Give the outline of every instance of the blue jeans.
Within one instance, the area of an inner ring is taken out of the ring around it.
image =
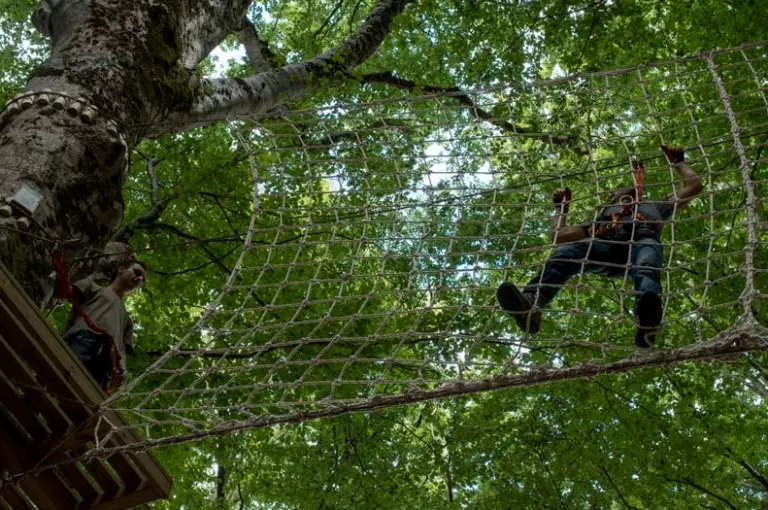
[[[64,338],[73,352],[101,387],[105,389],[110,381],[111,375],[112,365],[110,353],[104,336],[87,329],[72,331],[68,336]]]
[[[583,267],[584,272],[615,278],[623,278],[629,261],[628,276],[632,278],[637,296],[648,291],[661,295],[660,271],[663,260],[663,247],[657,239],[649,237],[622,244],[608,243],[604,241],[587,239],[573,243],[559,245],[549,257],[543,270],[527,284],[523,291],[535,297],[538,291],[537,305],[544,308],[571,277],[581,272]],[[635,316],[637,313],[637,306],[635,306]]]

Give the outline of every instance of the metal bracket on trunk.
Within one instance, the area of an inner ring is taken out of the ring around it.
[[[35,187],[25,183],[10,201],[4,198],[0,199],[3,204],[0,208],[0,218],[11,218],[16,211],[16,227],[20,230],[27,231],[31,225],[31,217],[39,205],[42,198],[41,192]]]

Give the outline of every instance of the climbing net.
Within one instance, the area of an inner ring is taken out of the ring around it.
[[[764,288],[768,288],[768,218],[764,210],[768,173],[764,151],[768,138],[768,51],[765,43],[631,68],[465,92],[417,90],[360,103],[353,101],[231,124],[234,142],[253,177],[252,219],[239,260],[223,288],[190,331],[144,372],[107,400],[103,409],[123,412],[144,440],[127,448],[150,448],[256,427],[293,422],[513,386],[526,386],[725,355],[766,347]],[[647,170],[644,200],[659,201],[682,185],[658,148],[661,144],[686,146],[688,162],[704,181],[704,193],[669,219],[662,234],[663,326],[655,348],[641,352],[634,346],[633,289],[629,260],[621,265],[620,278],[608,279],[580,271],[543,312],[541,332],[526,336],[496,304],[496,289],[502,281],[524,284],[541,269],[552,247],[549,230],[553,191],[568,186],[573,191],[570,224],[593,220],[613,188],[632,186],[631,160],[642,157]],[[103,446],[116,429],[108,427],[96,443]]]

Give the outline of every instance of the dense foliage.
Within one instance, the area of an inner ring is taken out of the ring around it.
[[[735,363],[691,364],[521,390],[507,391],[260,430],[164,449],[156,452],[176,480],[173,498],[155,508],[235,509],[288,508],[762,508],[768,501],[767,407],[768,356],[745,355]],[[475,128],[465,112],[395,104],[375,110],[375,119],[360,113],[321,125],[309,122],[300,139],[294,126],[277,116],[264,121],[256,134],[244,124],[214,127],[143,143],[133,158],[125,193],[127,226],[132,228],[131,244],[151,268],[149,287],[129,303],[137,325],[138,352],[130,367],[138,373],[186,332],[223,283],[240,253],[240,238],[200,243],[196,241],[246,232],[252,213],[252,173],[239,136],[248,138],[262,185],[257,242],[273,243],[277,227],[282,240],[309,234],[314,242],[331,239],[323,224],[299,228],[316,202],[330,211],[389,207],[407,200],[396,191],[421,186],[430,169],[421,155],[424,138],[445,133],[429,125],[455,125],[449,135],[469,136]],[[706,50],[768,39],[768,15],[760,2],[655,0],[621,1],[419,1],[408,8],[381,49],[359,69],[359,74],[388,71],[418,84],[413,91],[355,80],[287,105],[290,110],[399,97],[433,86],[477,89],[574,73],[632,66]],[[667,318],[677,318],[664,337],[665,345],[681,345],[712,336],[738,318],[745,242],[743,191],[735,152],[726,141],[731,132],[703,63],[686,67],[682,94],[667,94],[677,77],[660,74],[642,90],[636,74],[615,78],[613,99],[653,98],[621,108],[598,93],[606,82],[591,79],[584,86],[547,89],[543,96],[522,86],[491,109],[529,131],[566,133],[581,141],[590,126],[612,126],[592,157],[603,165],[626,164],[617,136],[637,131],[637,119],[649,119],[629,142],[631,151],[653,155],[660,131],[674,143],[707,145],[691,153],[699,167],[710,169],[712,197],[694,203],[674,233],[680,245],[670,266],[687,268],[671,273]],[[502,274],[488,270],[477,280],[443,269],[482,263],[486,269],[508,264],[509,234],[520,229],[521,202],[533,203],[519,248],[545,246],[549,195],[560,183],[558,179],[531,185],[531,176],[556,176],[563,169],[590,168],[583,153],[537,140],[501,138],[491,146],[468,143],[453,151],[448,170],[458,175],[427,193],[430,201],[449,199],[490,159],[504,186],[520,188],[497,199],[508,204],[487,232],[489,195],[406,212],[430,254],[413,262],[413,244],[392,245],[387,270],[400,275],[416,274],[415,286],[439,286],[442,303],[489,305]],[[307,58],[343,39],[363,19],[371,0],[255,1],[251,18],[273,51],[288,62]],[[356,243],[321,243],[272,249],[270,264],[302,262],[297,269],[262,272],[263,302],[296,303],[307,290],[299,285],[275,286],[345,273]],[[45,49],[26,20],[34,3],[0,1],[0,101],[14,95]],[[740,66],[724,73],[743,123],[758,195],[766,195],[767,172],[762,155],[767,121],[763,94],[768,67],[761,59],[752,70]],[[404,330],[460,332],[471,337],[487,335],[487,316],[433,312],[414,320],[405,315],[387,324],[360,320],[345,335],[363,336]],[[578,316],[566,322],[550,321],[542,335],[557,339],[566,332],[584,340],[621,342],[630,329],[629,322],[613,325],[598,317]],[[611,283],[590,279],[601,290],[563,295],[561,308],[621,310]],[[359,148],[354,140],[339,140],[331,150],[321,143],[329,128],[366,132],[366,165],[334,165],[334,158],[352,157]],[[371,294],[377,259],[357,263],[356,275],[343,290],[348,296]],[[423,307],[422,297],[383,293],[366,303],[366,311]],[[585,198],[572,212],[582,218],[594,209],[594,173],[566,182]],[[461,342],[408,347],[411,357],[455,357]],[[392,131],[365,131],[380,118],[403,119],[403,107],[419,121]],[[534,251],[514,259],[522,269],[508,276],[523,282],[546,253]],[[247,73],[247,63],[207,61],[202,72]],[[135,222],[163,198],[170,202],[160,221],[146,225]],[[333,232],[334,239],[360,239],[363,227],[353,219]],[[339,317],[360,312],[360,300],[339,300],[332,312]],[[509,347],[489,344],[481,352],[483,359],[502,363]],[[298,325],[290,333],[296,337],[332,335],[339,332]],[[327,175],[341,174],[348,193],[329,196]],[[669,183],[668,173],[649,173],[650,194]],[[339,294],[338,285],[314,285],[314,300]],[[531,350],[530,363],[553,362],[551,349]],[[386,238],[387,222],[365,227],[368,238]],[[575,349],[557,361],[568,364],[596,354]],[[261,267],[266,251],[252,250],[245,266]],[[301,147],[308,139],[318,146],[304,151],[273,151],[273,147]],[[291,310],[277,311],[265,324],[291,320]],[[494,335],[510,334],[509,322],[496,319]],[[622,178],[606,172],[602,190],[621,183]],[[756,266],[765,268],[768,255],[762,238]],[[695,127],[687,117],[685,102],[697,105]],[[341,260],[339,267],[324,263],[319,277],[311,262]],[[311,168],[300,163],[307,157],[328,162]],[[765,323],[765,305],[756,299],[756,312]],[[298,374],[287,370],[275,376],[290,380]],[[264,395],[264,400],[286,398],[283,393]],[[369,247],[381,259],[382,245]],[[712,308],[697,314],[697,302]],[[410,285],[392,278],[393,288]],[[391,160],[401,161],[394,177]],[[235,293],[230,308],[243,302]],[[540,157],[553,150],[558,158]]]

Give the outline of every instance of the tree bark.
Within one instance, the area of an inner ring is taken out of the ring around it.
[[[236,33],[236,37],[244,47],[254,73],[259,73],[272,70],[280,65],[278,58],[271,50],[267,42],[261,39],[254,25],[246,18]]]
[[[227,35],[233,32],[239,27],[252,0],[183,0],[182,6],[179,36],[181,40],[180,62],[183,67],[192,71]]]

